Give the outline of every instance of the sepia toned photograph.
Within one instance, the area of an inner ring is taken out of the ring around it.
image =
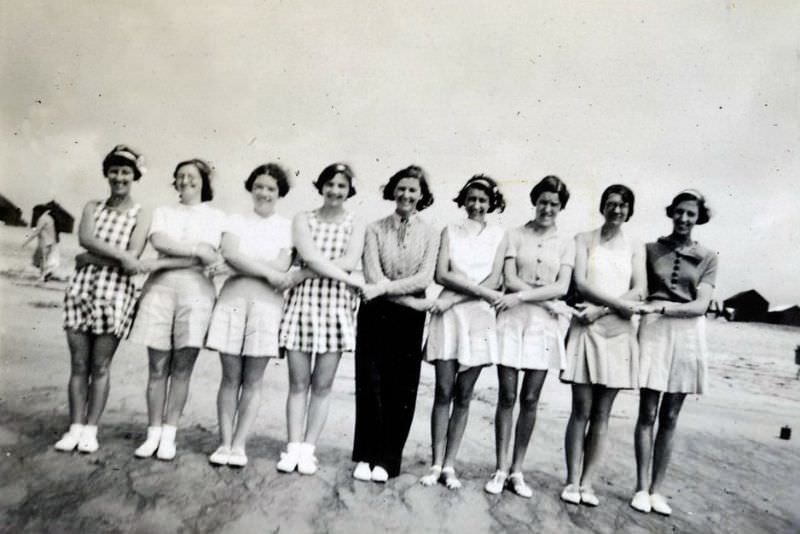
[[[0,157],[0,523],[1,532],[240,533],[704,532],[793,533],[800,531],[800,209],[800,4],[792,1],[632,2],[320,1],[0,0],[0,123],[5,141]]]

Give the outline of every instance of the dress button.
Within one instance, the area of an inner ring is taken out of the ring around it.
[[[537,258],[536,261],[537,263],[541,263],[542,261],[542,259],[541,258]]]

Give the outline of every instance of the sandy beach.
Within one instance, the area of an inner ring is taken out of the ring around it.
[[[113,362],[111,393],[99,432],[101,450],[91,455],[55,452],[53,444],[68,426],[66,387],[70,363],[61,323],[62,281],[37,286],[24,270],[33,249],[18,249],[25,229],[0,227],[0,290],[3,296],[0,320],[0,526],[2,532],[405,532],[798,532],[800,528],[800,387],[793,353],[800,340],[800,328],[708,320],[708,335],[712,355],[709,394],[686,399],[665,490],[674,510],[671,517],[637,513],[628,505],[634,486],[633,428],[638,404],[637,392],[620,393],[611,418],[609,452],[595,489],[602,502],[597,508],[564,504],[558,498],[565,476],[563,440],[571,393],[551,372],[542,394],[537,424],[525,464],[525,474],[535,493],[529,501],[509,493],[491,497],[482,490],[494,467],[493,415],[497,391],[495,369],[483,370],[457,467],[465,487],[453,493],[441,485],[428,489],[417,484],[429,461],[429,417],[433,396],[433,369],[424,364],[414,424],[405,450],[403,474],[384,485],[353,481],[350,458],[354,412],[353,359],[344,357],[336,379],[330,416],[317,451],[322,466],[317,476],[281,475],[273,467],[285,440],[284,405],[287,383],[285,361],[271,361],[265,374],[263,404],[248,447],[249,465],[241,470],[211,467],[206,457],[217,445],[215,399],[221,370],[216,353],[202,351],[193,377],[189,402],[177,437],[178,457],[172,462],[134,459],[133,450],[143,438],[146,424],[145,389],[147,370],[145,347],[123,342]],[[65,259],[77,250],[74,236],[63,236],[62,251]],[[793,427],[792,440],[777,438],[784,424]]]

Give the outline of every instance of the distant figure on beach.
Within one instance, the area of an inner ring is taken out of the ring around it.
[[[55,445],[57,450],[70,451],[76,448],[82,452],[90,453],[98,450],[97,427],[109,393],[109,367],[120,340],[128,335],[135,311],[137,291],[130,275],[141,271],[145,268],[138,258],[145,246],[149,217],[130,196],[133,182],[139,180],[143,172],[142,157],[126,145],[117,145],[103,158],[102,169],[110,190],[110,196],[104,201],[90,201],[84,207],[78,231],[79,244],[87,251],[76,257],[76,266],[66,289],[64,304],[65,327],[71,358],[71,369],[68,389],[71,424],[69,430]]]
[[[572,408],[565,435],[567,482],[560,499],[570,503],[597,506],[600,502],[592,487],[596,472],[605,454],[609,416],[619,389],[632,389],[638,387],[638,317],[636,313],[646,290],[645,252],[643,244],[635,242],[624,233],[623,226],[634,213],[634,194],[626,185],[614,184],[605,189],[600,198],[600,212],[604,218],[604,224],[595,230],[578,234],[575,239],[576,252],[574,278],[576,289],[585,302],[583,309],[572,321],[566,349],[567,365],[561,376],[562,381],[572,383]]]
[[[435,366],[436,385],[431,419],[432,463],[428,473],[419,480],[422,485],[431,486],[442,480],[449,490],[462,487],[453,468],[468,420],[469,408],[475,384],[484,366],[493,365],[497,360],[497,340],[495,306],[501,302],[502,269],[506,247],[506,235],[502,227],[486,221],[486,214],[503,211],[505,202],[496,182],[486,175],[475,175],[467,181],[454,200],[468,215],[462,222],[448,225],[442,232],[435,280],[445,288],[432,306],[425,360]]]
[[[569,289],[574,262],[575,248],[572,240],[559,234],[556,222],[559,214],[567,205],[569,194],[567,186],[557,176],[546,176],[531,189],[529,196],[535,217],[524,225],[509,232],[503,272],[506,293],[498,305],[497,328],[499,355],[497,364],[498,394],[495,419],[496,471],[484,487],[487,493],[500,494],[506,486],[521,497],[530,498],[534,493],[524,479],[522,468],[536,420],[539,398],[548,370],[561,371],[565,366],[564,345],[566,329],[572,311],[561,299]],[[513,413],[519,398],[519,411],[512,441]]]
[[[648,285],[647,303],[640,308],[643,315],[639,333],[640,353],[640,403],[634,438],[637,469],[637,487],[630,505],[645,514],[651,510],[668,516],[672,511],[661,491],[672,449],[677,420],[687,394],[702,394],[706,388],[708,360],[705,330],[705,314],[714,289],[718,259],[716,253],[692,240],[693,226],[707,223],[711,215],[704,196],[695,189],[687,189],[675,196],[665,212],[674,225],[670,234],[646,245],[646,262]],[[653,436],[656,419],[659,427],[654,440]]]
[[[173,186],[179,194],[179,204],[155,208],[148,239],[162,260],[162,266],[148,277],[142,291],[142,296],[132,335],[134,340],[147,346],[149,362],[147,392],[148,427],[146,439],[135,451],[135,456],[142,458],[154,455],[163,461],[175,458],[177,426],[188,397],[190,380],[197,356],[204,344],[215,298],[215,287],[204,270],[225,262],[218,251],[226,215],[207,204],[214,198],[211,183],[212,170],[207,162],[196,158],[178,163],[173,173]]]
[[[253,208],[247,215],[231,215],[228,219],[222,233],[221,254],[234,272],[223,285],[214,308],[208,332],[206,347],[219,352],[222,368],[220,388],[217,397],[217,410],[219,422],[220,446],[208,457],[211,464],[243,467],[247,464],[246,441],[260,404],[263,376],[269,359],[281,357],[278,345],[278,333],[283,302],[283,292],[292,258],[291,221],[275,212],[277,202],[289,192],[290,184],[285,170],[273,162],[257,166],[244,182],[244,188],[250,195]]]
[[[329,410],[329,397],[342,352],[355,350],[356,316],[359,304],[358,291],[365,291],[365,285],[351,273],[357,268],[362,254],[364,239],[364,226],[343,206],[347,200],[356,194],[353,171],[347,164],[337,163],[325,168],[313,184],[323,199],[323,205],[313,211],[297,213],[292,224],[292,241],[302,265],[301,269],[290,272],[289,290],[285,300],[279,335],[279,346],[287,352],[289,380],[286,414],[287,418],[288,444],[276,466],[279,471],[313,475],[318,469],[315,449]]]
[[[353,474],[355,479],[381,483],[400,474],[403,450],[414,415],[422,356],[422,339],[427,311],[433,302],[425,297],[425,289],[432,283],[439,245],[439,233],[429,224],[420,218],[419,213],[434,202],[425,172],[419,166],[410,166],[395,173],[383,188],[383,199],[395,201],[395,209],[390,215],[367,226],[363,258],[364,275],[367,282],[377,285],[376,298],[362,304],[359,310],[355,358],[356,408],[354,441],[352,459],[356,464]]]
[[[54,220],[48,209],[39,215],[39,217],[32,232],[24,241],[21,246],[25,247],[32,239],[37,238],[37,244],[32,259],[33,266],[40,271],[39,281],[44,282],[48,281],[54,274],[60,265],[60,255],[58,247],[59,239],[59,234]]]

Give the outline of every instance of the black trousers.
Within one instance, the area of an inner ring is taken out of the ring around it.
[[[352,460],[358,462],[367,462],[372,466],[379,465],[386,469],[391,478],[400,474],[402,453],[414,415],[422,356],[421,344],[426,314],[381,298],[362,304],[359,311],[355,358],[356,407],[355,433]]]

